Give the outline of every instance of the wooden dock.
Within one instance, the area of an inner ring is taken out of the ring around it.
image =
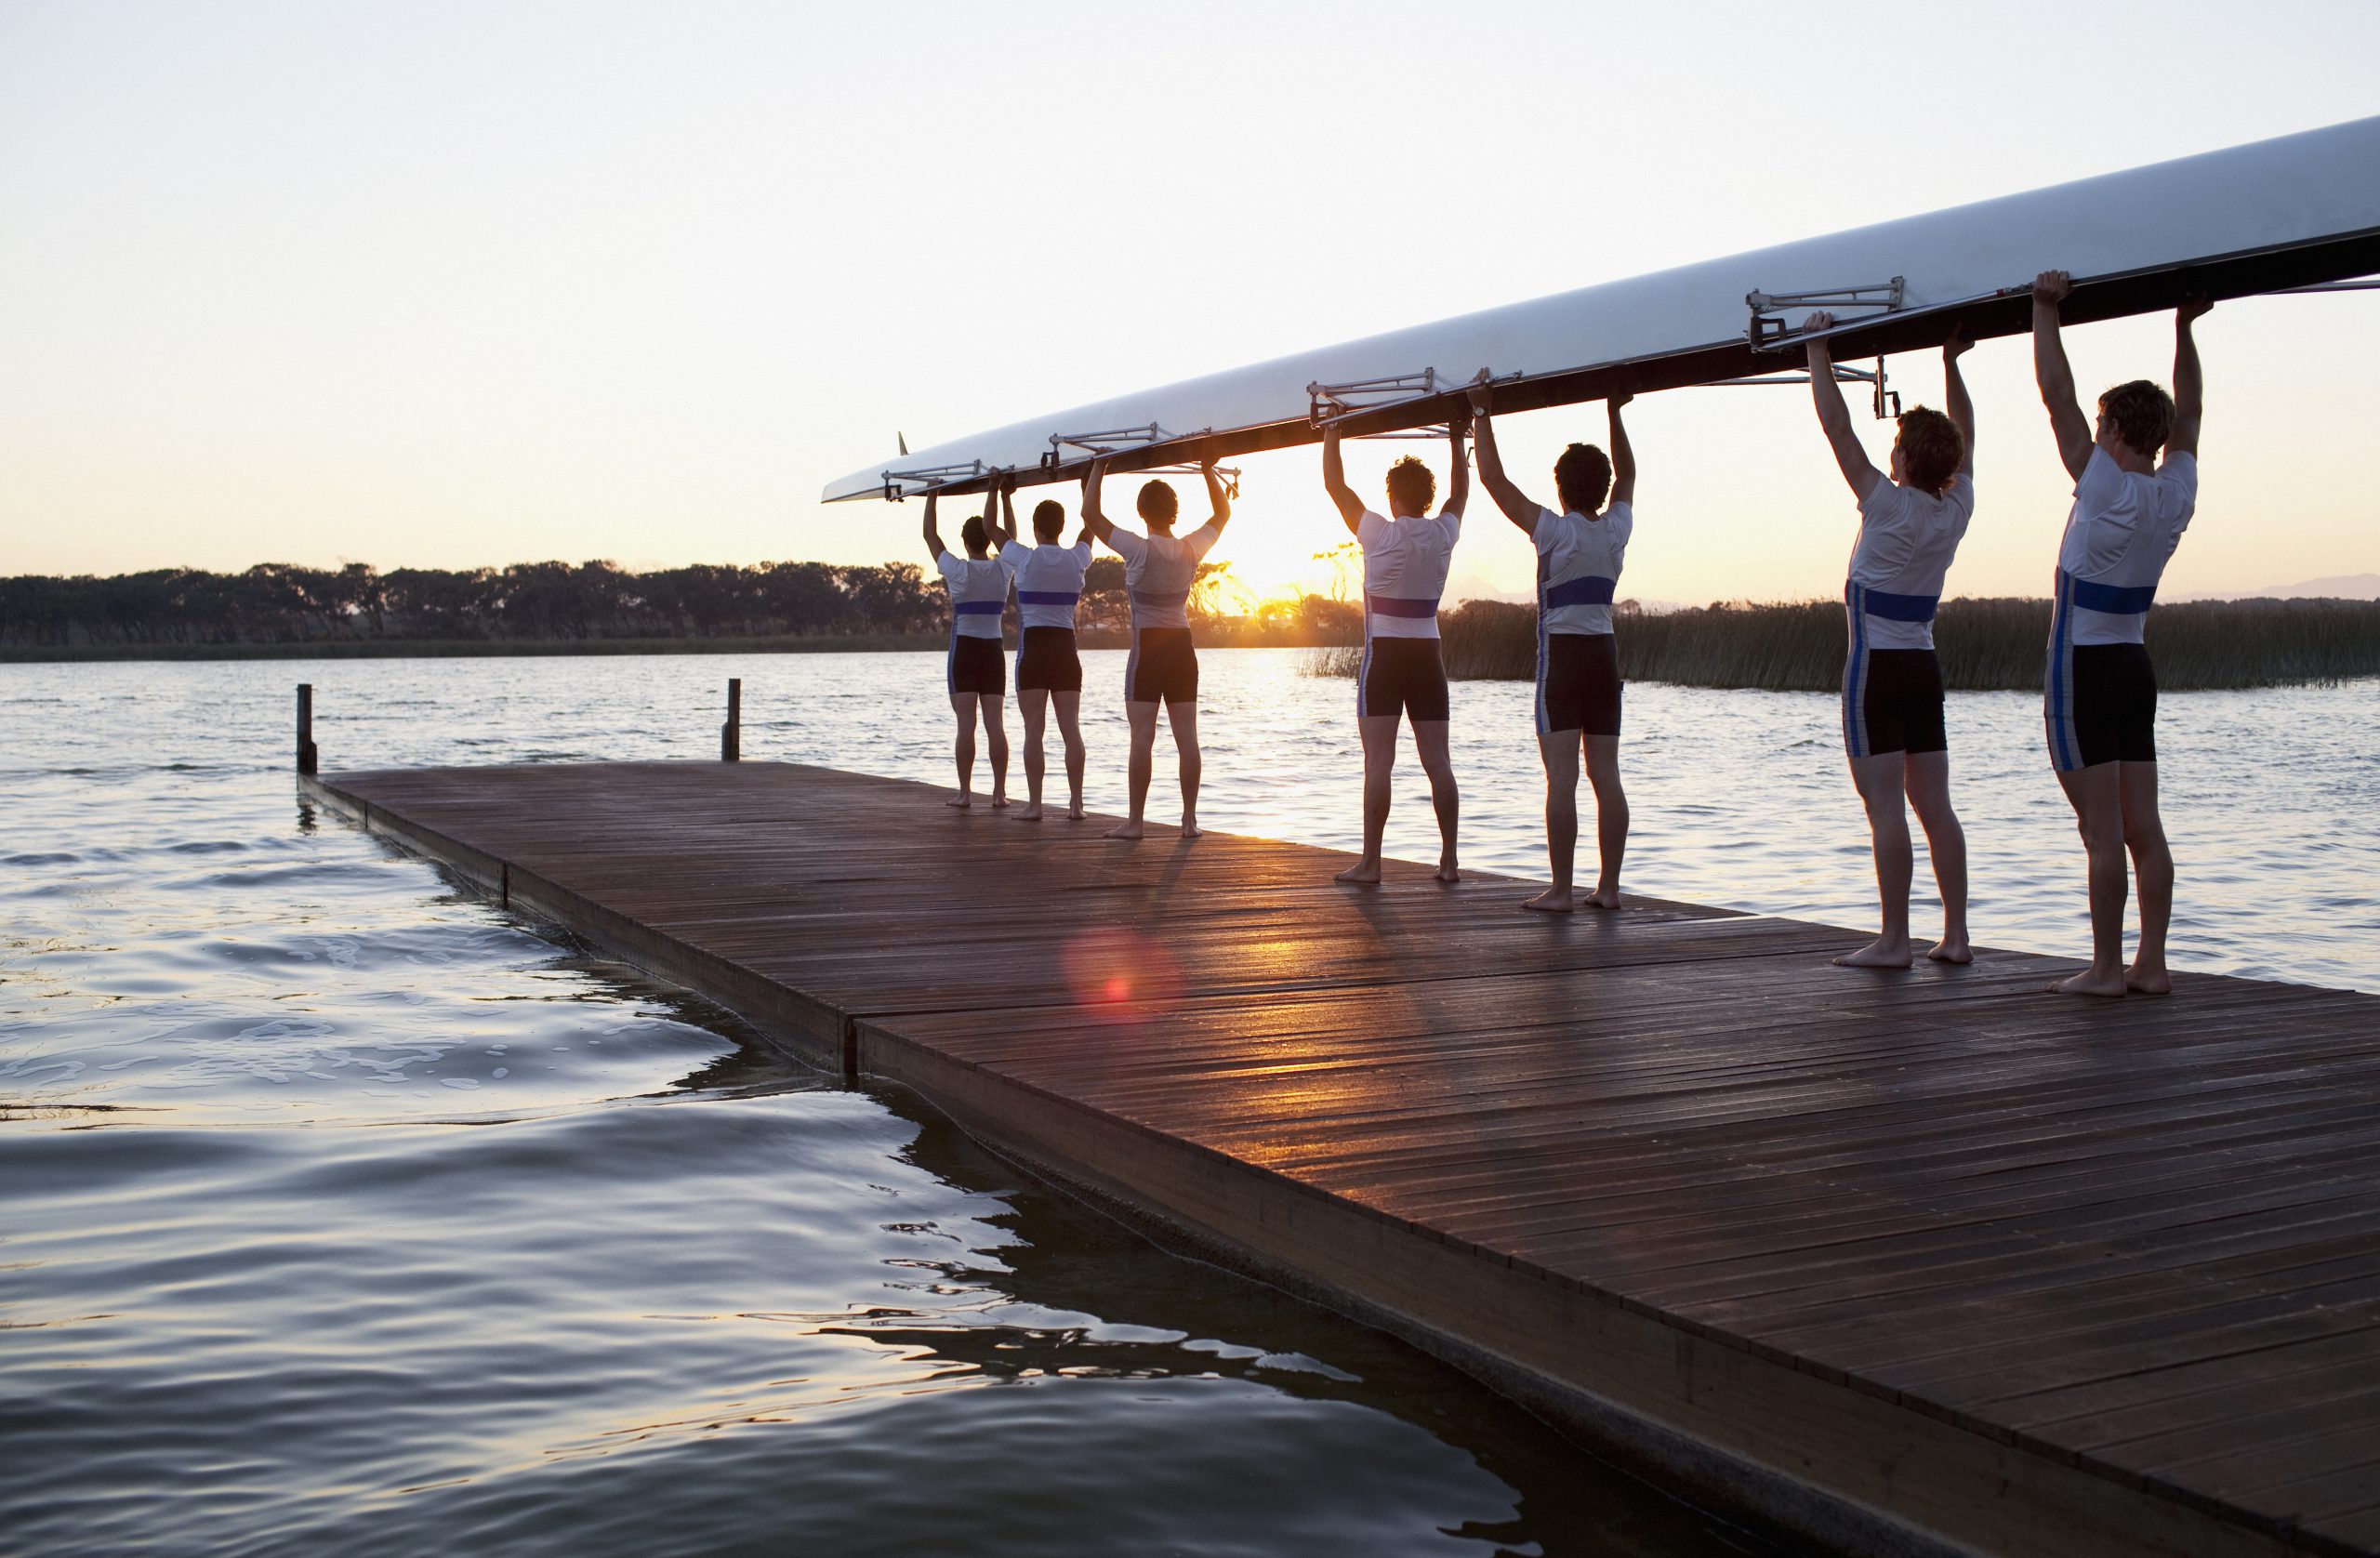
[[[1232,836],[1105,842],[1103,826],[951,811],[927,787],[805,766],[646,762],[390,772],[302,779],[310,793],[651,970],[707,993],[816,1061],[909,1084],[975,1131],[1233,1261],[1432,1346],[1712,1501],[1848,1551],[2102,1555],[2380,1552],[2380,998],[2187,973],[2171,999],[2096,1003],[2039,993],[2069,962],[1987,950],[1971,968],[1876,975],[1828,968],[1852,931],[1651,900],[1566,918],[1519,913],[1517,883],[1485,876],[1448,889],[1410,865],[1373,891],[1333,885],[1343,854]]]

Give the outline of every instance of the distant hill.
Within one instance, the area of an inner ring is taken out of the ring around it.
[[[2354,574],[2322,577],[2294,584],[2256,589],[2180,593],[2165,598],[2174,601],[2266,599],[2320,599],[2380,600],[2380,573],[2362,573]]]

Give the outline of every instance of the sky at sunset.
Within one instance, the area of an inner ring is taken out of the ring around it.
[[[2380,5],[2179,4],[2108,12],[2065,5],[1670,7],[1312,5],[804,7],[787,4],[0,4],[0,574],[287,562],[450,566],[606,557],[627,564],[921,559],[916,506],[817,504],[825,482],[892,453],[1098,397],[1598,281],[2379,112]],[[2209,383],[2200,516],[2167,576],[2169,593],[2243,588],[2380,569],[2380,511],[2369,475],[2380,292],[2228,303],[2200,327]],[[1855,517],[1801,390],[1706,388],[1636,403],[1640,523],[1623,594],[1676,601],[1834,594]],[[1980,418],[1977,514],[1951,594],[2044,593],[2067,500],[2022,339],[2002,339],[1968,358]],[[1255,457],[1223,560],[1259,595],[1318,576],[1312,555],[1343,538],[1309,449]],[[2082,386],[2171,373],[2171,325],[2158,317],[2069,333]],[[1532,553],[1482,498],[1449,593],[1527,592]],[[1600,405],[1516,416],[1502,425],[1508,465],[1535,491],[1562,442],[1604,436]],[[1891,363],[1907,398],[1939,403],[1938,363],[1922,353]],[[1406,444],[1364,444],[1350,461],[1362,490]],[[1881,465],[1891,428],[1860,417]]]

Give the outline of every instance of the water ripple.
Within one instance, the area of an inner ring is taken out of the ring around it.
[[[1694,1553],[1746,1551],[1734,1534],[1601,1468],[1508,1403],[1382,1335],[1150,1246],[1013,1171],[895,1092],[848,1089],[773,1054],[729,1015],[508,918],[439,873],[294,799],[285,772],[289,680],[314,677],[337,762],[654,756],[712,741],[714,664],[603,661],[0,667],[0,769],[10,797],[0,957],[0,1327],[8,1334],[0,1524],[23,1551],[747,1553]],[[940,715],[909,729],[881,720],[884,694],[932,666],[914,656],[785,670],[814,694],[747,736],[747,748],[938,777]],[[1241,693],[1272,722],[1210,775],[1257,772],[1280,744],[1329,751],[1338,734],[1301,728],[1302,699],[1339,689],[1288,680],[1290,697]],[[1269,771],[1215,820],[1304,825]]]

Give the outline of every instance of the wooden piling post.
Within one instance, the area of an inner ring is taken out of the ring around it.
[[[297,686],[296,724],[296,761],[298,773],[313,776],[318,771],[318,753],[312,732],[312,717],[313,689],[311,683],[303,683]]]
[[[721,758],[723,762],[734,762],[740,760],[740,706],[741,678],[730,678],[727,684],[727,718],[721,728]]]

